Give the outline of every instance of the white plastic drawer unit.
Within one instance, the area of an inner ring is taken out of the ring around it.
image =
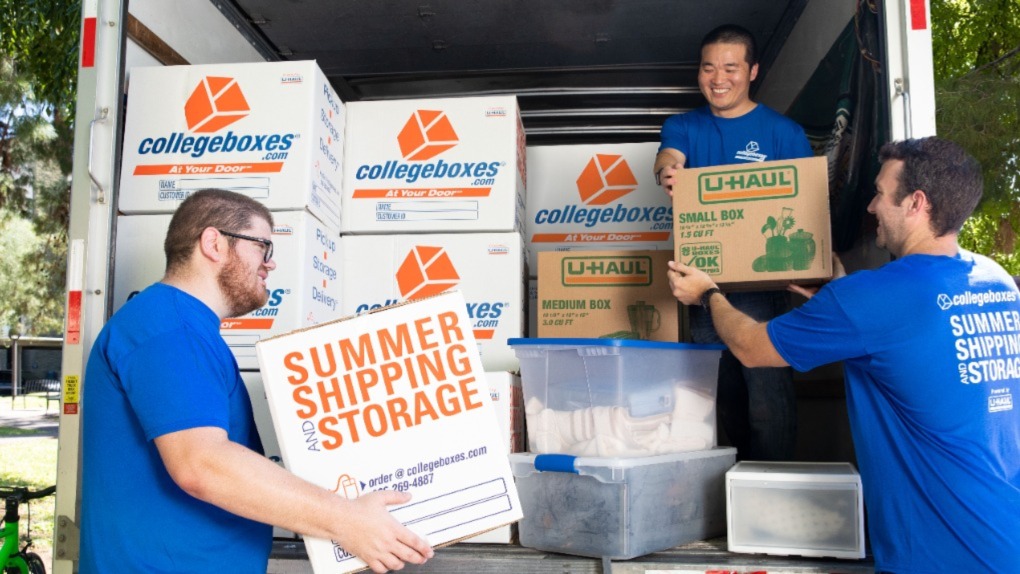
[[[865,543],[862,487],[858,471],[848,463],[768,462],[741,461],[726,473],[728,549],[735,552],[859,559],[865,557]]]

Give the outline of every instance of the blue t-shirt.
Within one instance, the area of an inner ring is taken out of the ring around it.
[[[1020,391],[1020,294],[1011,276],[986,257],[962,251],[956,256],[909,255],[875,270],[858,272],[828,284],[803,306],[768,323],[768,335],[780,355],[799,371],[843,360],[850,422],[863,484],[871,544],[878,571],[903,573],[968,572],[1020,572],[1020,411],[1013,404]]]
[[[158,282],[127,302],[102,329],[91,352],[83,383],[83,458],[80,573],[103,574],[114,572],[180,573],[187,572],[266,572],[272,537],[271,527],[232,514],[187,494],[170,478],[153,440],[161,435],[197,427],[225,428],[231,440],[260,452],[262,448],[254,422],[250,400],[231,352],[219,333],[220,322],[215,313],[199,300],[173,287]]]
[[[809,157],[813,154],[803,130],[797,123],[761,104],[757,104],[753,110],[736,118],[715,117],[707,106],[669,117],[664,123],[660,133],[660,151],[665,148],[671,148],[681,151],[686,157],[686,168],[711,167],[753,161],[770,161],[795,159]]]

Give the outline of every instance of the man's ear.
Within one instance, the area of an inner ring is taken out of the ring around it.
[[[199,239],[198,249],[200,254],[209,261],[218,262],[224,259],[227,255],[227,251],[229,248],[229,242],[221,239],[225,239],[214,227],[207,227],[203,231]]]
[[[910,213],[918,213],[927,212],[930,206],[930,203],[926,193],[922,190],[915,190],[905,199],[909,202],[908,206]]]
[[[758,73],[759,66],[756,62],[750,69],[749,77],[749,81],[751,82],[755,81]]]

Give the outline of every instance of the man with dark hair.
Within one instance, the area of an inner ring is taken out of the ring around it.
[[[408,502],[409,494],[381,490],[349,500],[303,480],[263,457],[249,398],[233,356],[219,333],[221,319],[247,313],[267,303],[267,275],[274,269],[271,213],[262,205],[246,196],[222,190],[201,190],[188,197],[172,216],[164,245],[168,264],[164,278],[128,301],[106,324],[92,348],[84,379],[82,508],[80,573],[85,574],[116,572],[211,572],[266,573],[271,542],[271,524],[306,535],[332,539],[378,572],[424,562],[433,555],[428,543],[395,520],[386,506]]]
[[[661,144],[653,168],[657,180],[668,195],[685,192],[673,188],[679,170],[747,162],[795,159],[812,156],[812,152],[802,128],[793,121],[750,99],[750,84],[758,75],[757,48],[752,34],[740,26],[724,25],[709,32],[702,41],[698,83],[708,105],[666,119],[661,131]],[[796,397],[790,368],[747,369],[728,351],[724,351],[720,361],[718,381],[718,410],[722,427],[742,460],[791,460],[796,446]],[[768,320],[788,310],[790,305],[789,293],[781,291],[732,293],[732,304],[760,320]],[[697,305],[688,308],[692,338],[697,343],[720,343],[708,313]]]
[[[1020,572],[1020,410],[1014,409],[1014,397],[1020,393],[1020,293],[1012,277],[990,259],[961,249],[956,240],[960,228],[982,196],[981,166],[955,144],[933,137],[887,144],[880,152],[881,170],[876,179],[876,195],[867,209],[878,219],[877,243],[897,258],[882,267],[836,279],[814,293],[799,287],[794,288],[811,299],[797,309],[765,323],[737,311],[717,289],[707,273],[672,261],[668,275],[674,295],[687,305],[706,299],[721,338],[744,364],[752,366],[792,366],[800,371],[843,360],[849,414],[867,511],[871,546],[879,572],[912,573],[949,572]]]

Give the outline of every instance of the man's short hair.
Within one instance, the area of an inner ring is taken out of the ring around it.
[[[211,227],[236,233],[249,227],[255,218],[265,220],[272,227],[273,221],[271,213],[262,203],[241,194],[221,189],[202,189],[188,196],[176,210],[171,220],[164,243],[164,250],[166,257],[166,272],[170,272],[184,266],[190,258],[197,242],[205,229]],[[233,244],[234,238],[227,238]]]
[[[754,38],[750,31],[740,26],[731,24],[727,24],[716,27],[705,35],[702,40],[699,51],[704,49],[707,45],[720,43],[739,44],[744,45],[746,49],[745,60],[750,68],[758,63],[758,57],[757,46]]]
[[[935,236],[940,237],[950,233],[957,233],[980,201],[983,191],[983,177],[980,164],[961,147],[950,141],[932,136],[918,139],[910,139],[886,143],[879,151],[879,161],[898,160],[904,162],[895,196],[897,205],[909,194],[916,190],[924,191],[929,199],[931,224]]]

